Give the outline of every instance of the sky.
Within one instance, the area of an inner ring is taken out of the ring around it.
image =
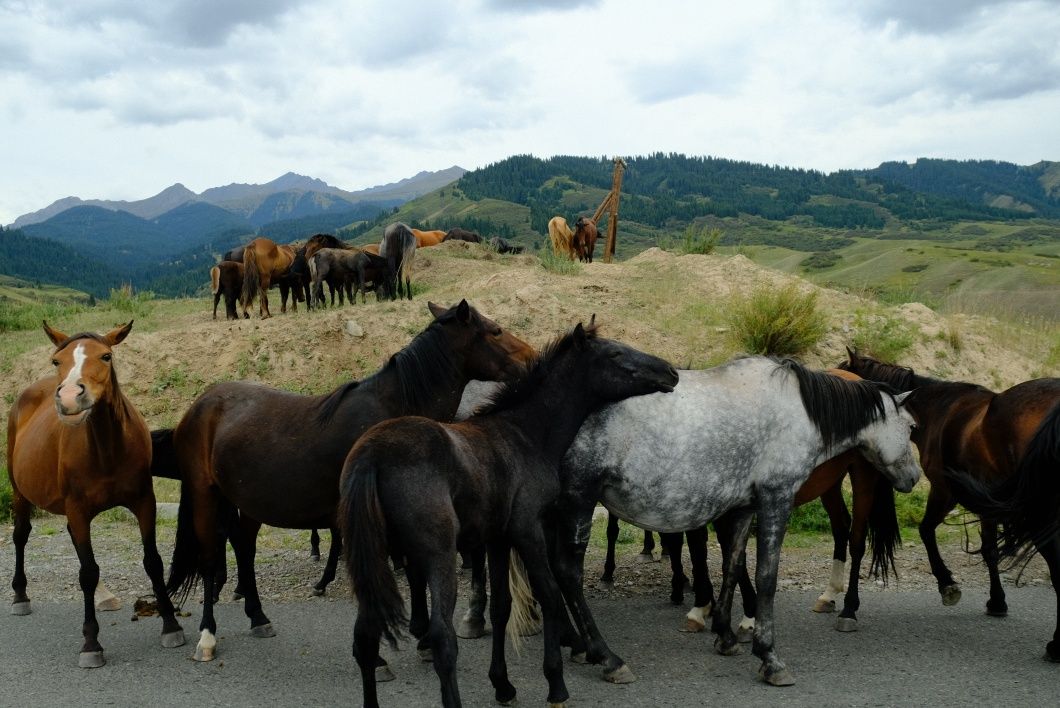
[[[194,192],[234,182],[265,183],[291,170],[352,191],[455,165],[473,170],[515,154],[608,156],[676,152],[832,171],[924,157],[1004,160],[1023,164],[1060,159],[1060,0],[783,0],[779,1],[559,0],[0,0],[0,224],[66,196],[132,200],[146,198],[179,181]]]

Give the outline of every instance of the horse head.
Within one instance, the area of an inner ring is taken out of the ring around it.
[[[52,363],[56,370],[57,387],[55,394],[55,404],[59,419],[64,424],[74,426],[81,424],[88,416],[93,406],[113,396],[117,385],[112,363],[112,348],[125,339],[132,327],[131,321],[101,336],[93,333],[85,333],[69,336],[44,322],[44,330],[57,348],[52,356]]]
[[[922,471],[921,466],[914,454],[910,438],[917,427],[914,416],[905,408],[904,403],[910,392],[891,396],[884,393],[885,414],[864,429],[860,437],[858,448],[872,464],[890,480],[895,489],[902,492],[909,492],[919,479]]]
[[[594,396],[603,402],[615,402],[629,397],[661,392],[672,392],[680,379],[674,367],[664,360],[617,341],[597,336],[598,326],[593,315],[587,327],[579,323],[573,331],[573,346],[588,358],[586,380]]]
[[[454,349],[463,353],[466,372],[472,379],[489,380],[511,380],[519,377],[525,373],[527,363],[534,359],[536,352],[529,344],[504,329],[497,323],[480,313],[462,299],[458,305],[447,308],[429,302],[428,306],[436,321],[445,325],[452,339]]]

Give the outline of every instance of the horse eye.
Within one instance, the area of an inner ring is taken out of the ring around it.
[[[57,359],[53,359],[52,362],[53,366],[57,367],[61,364],[60,363]]]
[[[112,356],[110,353],[106,353],[101,356],[101,359],[105,362],[109,362],[112,360]]]

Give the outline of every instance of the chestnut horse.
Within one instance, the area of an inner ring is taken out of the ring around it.
[[[554,216],[548,223],[548,229],[553,251],[556,256],[565,256],[573,261],[576,255],[573,244],[573,235],[564,217],[560,216]]]
[[[267,238],[256,238],[245,246],[243,255],[244,277],[241,295],[241,305],[246,311],[256,298],[260,296],[259,313],[262,319],[270,317],[267,292],[273,281],[287,274],[295,260],[296,254],[294,248],[288,245],[279,245]]]
[[[442,230],[424,230],[409,228],[416,240],[418,249],[437,245],[446,239],[447,232]]]
[[[131,329],[132,321],[103,335],[84,333],[68,336],[44,323],[44,330],[56,347],[51,357],[56,374],[33,383],[21,393],[9,415],[7,433],[7,463],[13,494],[15,562],[13,615],[31,614],[24,564],[25,547],[31,528],[31,513],[34,507],[67,517],[67,527],[80,563],[79,580],[84,599],[83,643],[78,662],[82,668],[100,667],[105,664],[93,599],[100,577],[90,538],[90,523],[100,512],[120,505],[129,509],[137,518],[144,551],[143,565],[149,576],[163,621],[162,646],[169,648],[184,645],[184,636],[165,588],[162,562],[155,544],[156,505],[151,478],[151,440],[146,424],[135,407],[120,390],[112,360],[114,347],[125,339]]]
[[[596,225],[591,218],[583,216],[579,218],[576,224],[572,239],[573,248],[579,259],[584,262],[592,262],[596,243],[598,236],[598,230]]]

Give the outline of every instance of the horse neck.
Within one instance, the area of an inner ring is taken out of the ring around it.
[[[363,382],[362,386],[369,386],[379,390],[377,398],[394,415],[418,415],[441,421],[451,421],[457,412],[464,388],[470,379],[465,370],[464,356],[451,346],[443,334],[427,329],[419,335],[399,353],[393,356],[384,368]]]
[[[106,396],[96,402],[84,424],[87,438],[92,448],[106,459],[124,448],[125,436],[138,425],[143,425],[142,420],[130,401],[122,393],[118,387],[116,380],[112,380],[112,385]]]

